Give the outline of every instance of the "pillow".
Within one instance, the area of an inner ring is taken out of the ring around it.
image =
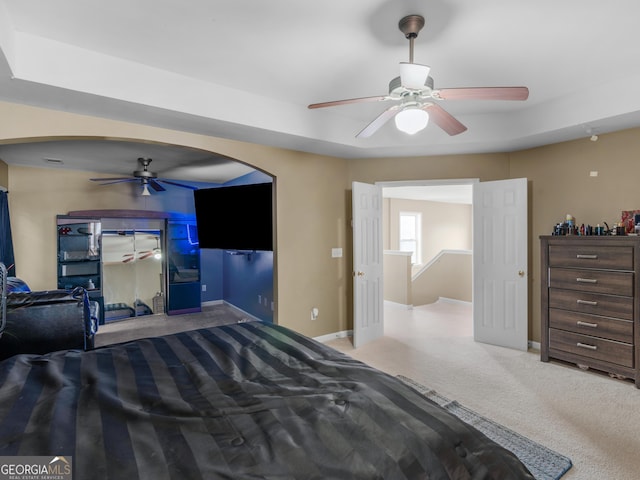
[[[29,286],[22,280],[16,277],[7,277],[7,293],[16,292],[31,292]]]

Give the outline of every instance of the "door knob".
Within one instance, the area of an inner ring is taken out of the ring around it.
[[[518,273],[518,274],[520,277],[524,277],[525,276],[525,272],[523,270],[519,270]]]
[[[364,272],[360,271],[359,271],[355,274],[358,276],[363,276],[365,275]]]

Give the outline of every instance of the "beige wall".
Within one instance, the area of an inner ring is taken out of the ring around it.
[[[228,156],[275,175],[277,244],[274,260],[276,273],[275,294],[278,299],[276,314],[278,323],[295,329],[311,337],[350,329],[347,300],[351,278],[347,270],[348,255],[342,258],[331,258],[331,247],[342,247],[347,253],[347,165],[345,160],[303,153],[169,130],[0,102],[0,141],[31,141],[35,139],[81,137],[128,139],[194,147]],[[136,203],[141,201],[106,191],[89,182],[90,173],[21,167],[9,167],[8,176],[11,216],[18,273],[36,289],[54,288],[56,282],[55,215],[70,210],[109,208],[140,208],[153,210],[153,206]],[[319,307],[319,317],[314,322],[310,320],[311,307]]]
[[[421,213],[422,225],[422,265],[427,263],[443,250],[472,250],[472,209],[471,205],[427,201],[421,201],[389,198],[384,200],[388,203],[388,226],[389,233],[389,250],[399,250],[399,212],[416,212]]]
[[[412,295],[411,268],[411,255],[407,252],[392,251],[386,250],[383,256],[383,272],[384,276],[383,283],[384,295],[383,293],[384,300],[408,306],[413,304]]]
[[[623,210],[640,209],[640,169],[637,158],[640,147],[640,128],[600,135],[597,143],[586,138],[508,154],[464,155],[408,158],[366,159],[349,162],[349,180],[373,183],[379,181],[466,178],[478,178],[482,181],[527,177],[529,194],[529,267],[529,340],[540,342],[540,273],[539,236],[550,233],[554,224],[563,221],[567,213],[574,215],[577,222],[594,225],[605,221],[610,225],[619,220]],[[590,177],[590,171],[598,171],[598,177]]]
[[[0,160],[0,186],[7,187],[8,187],[8,165],[4,162]]]
[[[349,183],[356,181],[370,183],[385,181],[454,179],[478,178],[482,181],[497,180],[509,178],[509,155],[502,153],[494,154],[450,155],[401,158],[361,159],[349,160]]]
[[[569,212],[581,223],[615,222],[622,210],[640,209],[636,155],[640,150],[640,128],[601,136],[597,143],[585,139],[508,154],[504,153],[423,157],[343,160],[210,137],[0,102],[0,141],[29,140],[40,137],[107,137],[148,141],[188,146],[227,155],[263,170],[276,177],[277,252],[275,256],[277,308],[278,322],[308,335],[316,336],[351,328],[351,238],[350,223],[351,180],[372,183],[379,181],[478,178],[483,181],[525,177],[529,180],[530,307],[529,338],[540,341],[539,235],[546,233]],[[88,173],[37,169],[36,175],[27,173],[28,168],[10,167],[7,175],[18,270],[38,285],[48,289],[55,283],[55,214],[82,208],[145,208],[96,188],[87,181]],[[337,259],[331,258],[331,247],[344,247],[345,257]],[[309,321],[311,307],[319,307],[319,320]],[[599,171],[598,177],[589,177],[589,171]],[[0,162],[0,181],[4,171]]]
[[[416,306],[436,302],[440,297],[467,302],[472,302],[472,252],[445,251],[420,275],[415,278],[412,283],[412,303]]]
[[[551,234],[553,225],[564,220],[566,214],[573,214],[578,224],[601,224],[606,221],[610,226],[621,218],[621,211],[640,209],[640,164],[637,157],[640,152],[640,129],[633,129],[599,136],[598,142],[591,142],[588,138],[512,153],[510,157],[510,177],[515,178],[528,177],[529,203],[529,255],[530,309],[529,338],[540,342],[540,251],[539,236]],[[590,171],[598,171],[598,177],[590,177]]]

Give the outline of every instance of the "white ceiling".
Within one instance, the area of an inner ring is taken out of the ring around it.
[[[473,201],[473,184],[464,182],[459,184],[449,182],[445,182],[439,186],[432,183],[425,185],[416,185],[392,186],[382,187],[382,197],[409,200],[428,201],[444,203],[451,203],[472,205]]]
[[[591,0],[539,0],[535,2],[504,0],[327,0],[312,2],[289,0],[135,0],[55,0],[0,1],[0,100],[28,104],[340,157],[357,158],[511,151],[640,126],[640,64],[638,60],[640,1],[618,0],[614,3]],[[391,121],[369,139],[355,139],[355,135],[388,105],[375,103],[309,110],[307,104],[339,99],[386,94],[388,82],[399,74],[398,63],[409,60],[409,44],[398,28],[398,20],[408,14],[421,14],[427,21],[415,42],[414,62],[431,65],[436,87],[527,86],[531,94],[526,102],[484,101],[444,101],[439,104],[469,128],[453,138],[434,125],[413,136],[400,133]],[[83,163],[69,158],[69,167],[124,174],[133,171],[138,153],[126,152],[119,164],[98,159],[85,150]],[[177,153],[163,165],[160,157],[154,165],[160,174],[183,163],[211,160],[189,154],[184,161]],[[0,157],[8,163],[28,161],[17,152],[1,147]],[[44,157],[67,154],[43,150],[29,153],[32,163],[41,165]]]

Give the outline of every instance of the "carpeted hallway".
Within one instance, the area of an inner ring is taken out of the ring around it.
[[[640,478],[640,392],[631,381],[614,379],[609,376],[558,363],[542,363],[538,351],[522,352],[474,342],[472,336],[471,306],[440,301],[433,304],[416,307],[412,310],[391,306],[385,306],[385,337],[354,350],[349,338],[330,340],[327,344],[392,375],[404,375],[540,443],[570,458],[574,465],[561,480],[630,480]]]

